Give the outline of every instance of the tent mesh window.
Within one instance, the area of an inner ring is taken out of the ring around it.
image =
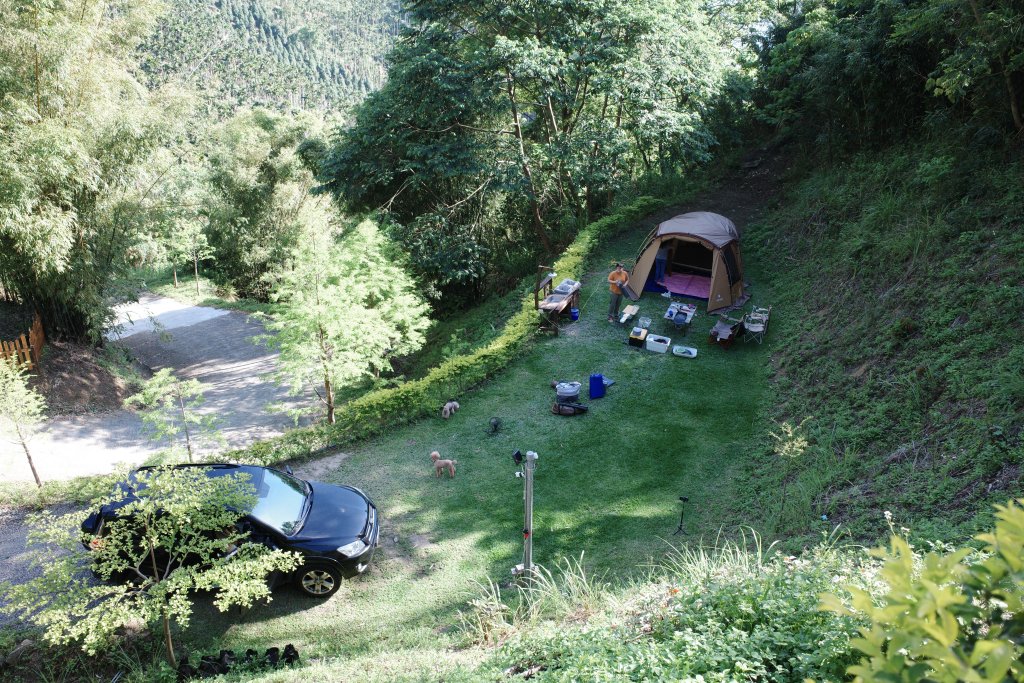
[[[736,261],[735,249],[735,245],[728,245],[722,252],[728,276],[729,285],[731,286],[737,283],[740,278],[738,265]]]

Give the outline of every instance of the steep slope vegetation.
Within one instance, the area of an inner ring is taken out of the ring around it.
[[[881,153],[864,153],[840,164],[816,169],[796,185],[775,211],[746,235],[743,245],[752,258],[766,265],[777,308],[772,372],[777,397],[769,418],[777,423],[776,436],[802,446],[788,458],[774,440],[752,459],[744,508],[760,510],[776,532],[795,535],[795,545],[810,540],[812,523],[823,515],[863,538],[878,538],[886,510],[918,536],[960,541],[990,522],[991,504],[1021,494],[1024,346],[1020,341],[1020,315],[1024,301],[1024,166],[1014,152],[979,152],[970,139],[953,146],[947,141],[895,147]]]

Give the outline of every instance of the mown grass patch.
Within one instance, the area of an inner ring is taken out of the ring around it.
[[[735,515],[727,503],[735,495],[734,478],[751,443],[760,440],[757,420],[770,345],[738,345],[728,351],[705,343],[713,318],[699,314],[685,342],[700,349],[694,360],[627,347],[628,328],[606,322],[607,291],[605,263],[619,253],[635,251],[649,228],[642,224],[597,249],[583,280],[581,320],[566,325],[561,335],[537,340],[530,353],[513,361],[504,373],[457,397],[463,408],[447,422],[437,414],[356,445],[328,480],[359,486],[375,499],[385,521],[382,549],[369,576],[347,585],[344,594],[324,604],[312,602],[283,590],[269,608],[258,608],[240,618],[207,612],[198,617],[185,638],[194,649],[262,647],[288,640],[319,661],[315,670],[340,676],[362,671],[365,680],[387,680],[423,674],[422,660],[434,648],[456,653],[440,662],[437,678],[487,654],[467,646],[459,615],[489,577],[502,581],[522,556],[522,482],[513,477],[512,450],[538,451],[534,556],[548,567],[584,553],[586,571],[617,583],[645,574],[672,551],[668,542],[679,521],[679,495],[690,497],[685,519],[686,539],[710,538],[760,520]],[[597,371],[616,381],[603,399],[591,400],[589,413],[571,418],[551,415],[552,379],[586,380]],[[660,317],[668,301],[648,293],[641,301],[641,314],[653,317],[655,330],[676,334]],[[432,449],[459,461],[456,479],[435,479],[428,456]],[[497,435],[487,435],[490,417],[500,417],[503,427]],[[277,674],[272,680],[299,680],[305,673]]]

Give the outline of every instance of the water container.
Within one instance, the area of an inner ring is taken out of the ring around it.
[[[604,382],[603,374],[591,374],[589,380],[589,397],[593,399],[602,398],[605,394],[606,388]]]
[[[579,309],[577,308],[572,308],[570,309],[571,319],[574,321],[578,321],[579,317]]]

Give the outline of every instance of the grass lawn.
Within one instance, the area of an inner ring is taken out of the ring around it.
[[[539,452],[535,494],[535,561],[553,568],[560,558],[581,556],[590,573],[624,581],[640,576],[669,549],[669,542],[707,540],[758,520],[737,518],[730,507],[736,475],[749,445],[764,437],[758,430],[770,340],[761,346],[739,343],[727,351],[705,342],[714,318],[699,310],[687,338],[672,340],[699,348],[694,360],[627,347],[628,328],[606,322],[607,292],[605,262],[634,249],[646,230],[643,226],[610,244],[583,282],[581,320],[568,325],[557,338],[543,338],[500,378],[458,398],[462,409],[449,421],[433,417],[359,446],[324,480],[360,486],[378,503],[384,522],[381,547],[371,571],[326,602],[311,601],[290,590],[279,591],[271,605],[224,617],[203,606],[184,638],[194,652],[296,645],[304,659],[323,658],[311,669],[272,674],[272,680],[297,680],[321,677],[390,680],[407,677],[443,678],[446,671],[484,655],[484,650],[469,645],[457,618],[488,577],[503,581],[522,554],[522,481],[515,478],[511,455],[516,448]],[[550,414],[553,378],[582,381],[581,399],[591,405],[588,414],[566,418]],[[640,300],[641,315],[653,318],[652,330],[671,336],[676,332],[662,317],[669,300],[648,293]],[[458,461],[457,478],[435,480],[428,456],[432,449]],[[588,401],[586,385],[593,371],[615,380],[603,399]],[[688,496],[686,536],[671,537],[678,524],[681,494]],[[496,437],[485,434],[492,415],[501,418],[504,427]]]

